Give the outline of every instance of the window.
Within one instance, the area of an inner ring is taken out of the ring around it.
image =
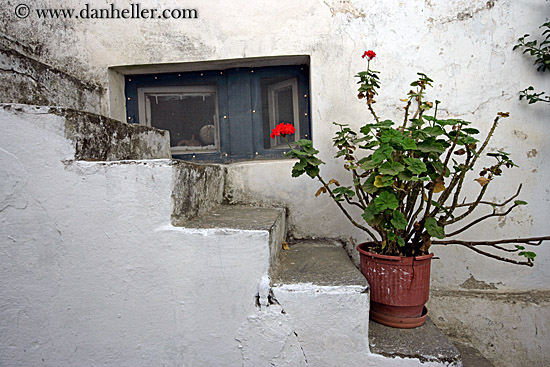
[[[262,88],[262,99],[267,101],[267,107],[263,101],[263,110],[268,115],[263,117],[264,123],[264,129],[271,131],[278,124],[284,122],[290,122],[299,121],[298,95],[297,78],[285,78],[281,81],[278,81],[279,78],[265,78],[261,80]],[[264,143],[265,148],[270,148],[286,146],[286,142],[279,136],[274,139],[269,139],[269,144]],[[295,136],[299,136],[299,124],[294,124],[296,131],[295,135],[287,138],[290,141],[295,141]]]
[[[172,87],[138,88],[139,119],[143,124],[170,131],[170,141],[172,152],[176,154],[181,153],[187,153],[191,151],[200,152],[208,152],[217,151],[219,146],[218,119],[218,103],[216,86],[197,86],[195,87]]]
[[[310,137],[309,100],[309,67],[305,64],[299,65],[221,68],[217,70],[210,70],[134,75],[126,75],[125,89],[127,104],[127,117],[129,122],[155,127],[169,131],[172,154],[175,158],[190,160],[221,162],[268,158],[282,158],[288,147],[282,138],[270,139],[271,129],[281,122],[294,124],[297,133],[289,138],[290,142]]]

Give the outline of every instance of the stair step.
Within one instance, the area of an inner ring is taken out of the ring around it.
[[[221,205],[195,218],[181,222],[177,220],[173,221],[175,226],[184,226],[188,228],[221,228],[247,230],[271,230],[276,223],[284,218],[284,209],[278,208],[269,208],[240,205]]]
[[[190,220],[185,216],[178,218],[172,218],[172,224],[176,227],[183,227],[191,229],[209,229],[225,231],[264,231],[269,233],[269,248],[265,250],[269,251],[269,257],[268,272],[272,268],[276,261],[280,252],[282,244],[286,234],[285,210],[281,208],[270,208],[241,205],[220,205],[205,213]]]
[[[289,243],[290,249],[281,251],[279,261],[272,274],[272,290],[274,297],[292,323],[297,340],[307,359],[307,364],[311,366],[362,366],[369,360],[367,339],[369,299],[367,281],[352,263],[339,242],[328,240],[306,240]]]
[[[352,262],[340,243],[332,240],[304,240],[290,243],[290,249],[282,252],[272,274],[273,294],[284,310],[292,318],[299,342],[311,365],[340,365],[344,360],[347,366],[359,366],[375,362],[385,366],[401,366],[404,358],[408,361],[406,365],[415,365],[414,359],[421,365],[427,362],[440,366],[461,366],[460,354],[446,336],[429,320],[422,327],[414,329],[397,329],[388,327],[369,321],[369,303],[368,282]]]
[[[361,287],[366,291],[368,287],[368,283],[364,277],[353,264],[341,245],[337,241],[329,240],[303,240],[294,242],[290,244],[290,249],[282,252],[272,274],[272,284],[275,286],[302,283],[310,283],[314,285],[325,286],[354,286]]]
[[[422,362],[439,362],[445,365],[456,366],[460,366],[461,358],[460,353],[450,340],[438,329],[429,318],[423,326],[412,329],[399,329],[385,326],[372,321],[369,322],[369,343],[371,352],[389,357],[413,358],[418,359]]]
[[[461,342],[453,339],[452,342],[459,351],[462,359],[463,367],[495,367],[493,363],[486,358],[474,347],[466,343]]]

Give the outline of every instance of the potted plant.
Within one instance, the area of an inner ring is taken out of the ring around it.
[[[324,163],[316,155],[320,152],[314,148],[311,141],[303,139],[291,146],[287,156],[298,159],[292,170],[293,178],[306,174],[320,182],[321,186],[316,195],[328,194],[351,223],[369,236],[371,241],[359,244],[361,270],[371,285],[371,319],[392,326],[408,328],[423,325],[427,311],[424,306],[429,296],[431,244],[462,245],[482,255],[498,260],[520,265],[533,266],[535,253],[526,250],[524,245],[538,245],[550,236],[489,241],[461,241],[455,237],[479,223],[492,218],[505,216],[517,207],[528,203],[518,199],[522,184],[511,197],[501,202],[488,201],[484,198],[493,181],[507,170],[516,166],[506,152],[498,150],[487,153],[493,163],[476,169],[500,120],[508,117],[508,113],[498,112],[486,137],[480,141],[477,137],[480,132],[468,122],[457,118],[442,118],[438,116],[439,101],[432,102],[425,99],[426,90],[434,82],[426,75],[420,72],[404,102],[404,116],[400,122],[379,118],[373,107],[379,86],[378,72],[370,69],[370,63],[376,53],[367,50],[363,56],[367,61],[367,70],[358,73],[358,98],[365,101],[373,120],[356,131],[344,124],[334,123],[338,129],[333,139],[337,152],[335,156],[350,175],[350,185],[341,185],[337,179],[326,180],[321,176],[319,166]],[[475,199],[464,201],[461,192],[465,184],[471,183],[473,174],[479,191]],[[295,133],[292,124],[282,123],[272,130],[271,138]],[[491,208],[491,213],[475,217],[475,210],[482,207]],[[358,208],[363,220],[353,217],[350,207]],[[451,224],[464,223],[460,228],[446,231]],[[520,257],[504,256],[513,252]]]

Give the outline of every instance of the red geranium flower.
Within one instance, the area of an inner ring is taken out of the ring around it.
[[[374,51],[370,50],[369,51],[365,51],[362,57],[363,58],[368,57],[368,59],[369,61],[373,59],[376,55],[376,53]]]
[[[283,137],[287,135],[294,134],[295,132],[295,128],[292,124],[280,123],[273,129],[271,135],[270,135],[273,140],[277,136],[283,136]]]

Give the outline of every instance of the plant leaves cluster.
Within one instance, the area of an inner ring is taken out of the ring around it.
[[[528,54],[534,58],[534,64],[539,72],[550,71],[550,22],[546,22],[538,28],[543,28],[542,36],[543,38],[539,44],[537,40],[528,40],[529,34],[526,34],[518,39],[518,43],[513,48],[513,50],[519,49],[523,49],[523,54]],[[521,100],[525,99],[530,104],[541,102],[550,103],[550,96],[544,96],[546,92],[535,92],[534,86],[529,86],[529,87],[521,91],[519,98]]]

